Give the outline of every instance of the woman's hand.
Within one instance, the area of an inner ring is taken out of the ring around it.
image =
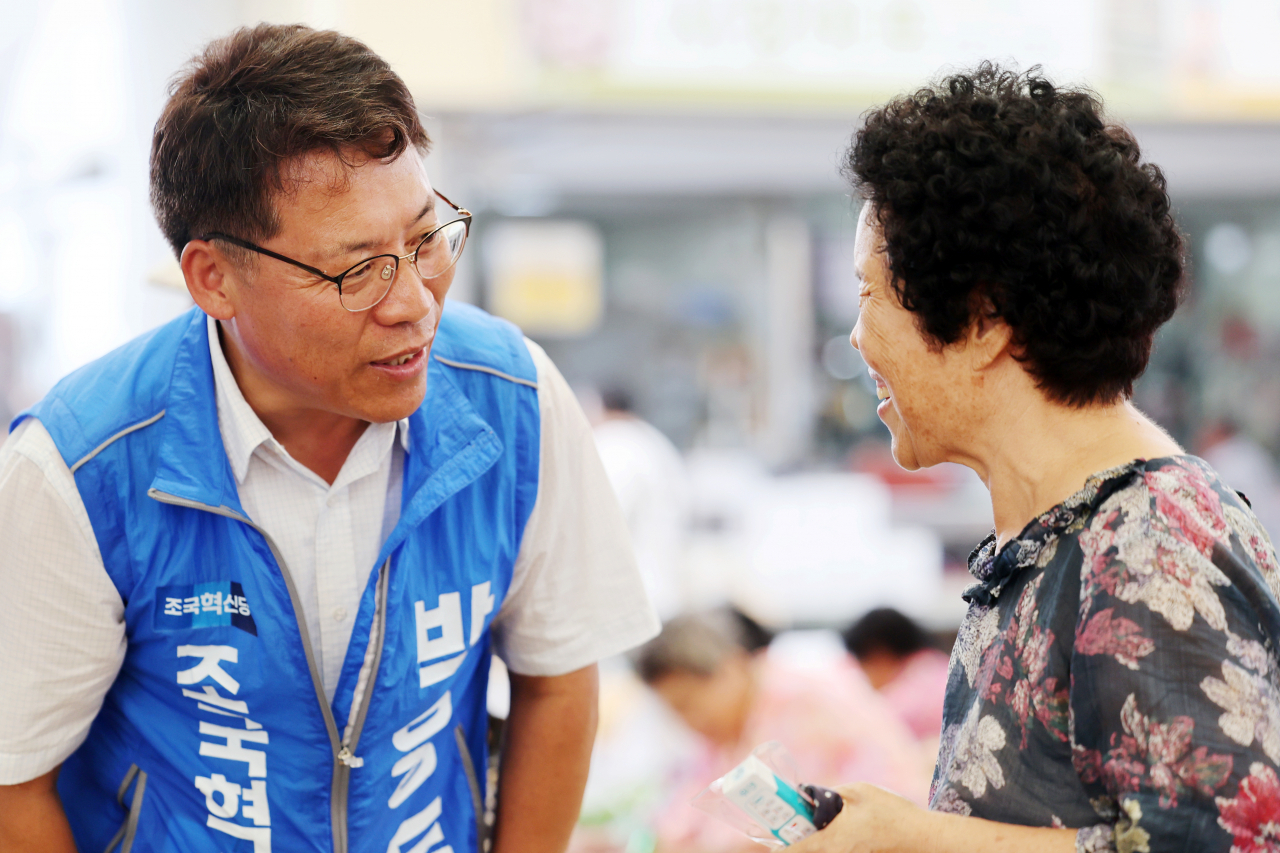
[[[939,817],[906,799],[876,786],[864,783],[855,783],[835,789],[845,801],[842,810],[827,827],[789,848],[790,853],[891,853],[922,850],[921,844],[928,838],[926,826]]]
[[[842,811],[827,827],[788,849],[789,853],[973,853],[1011,853],[1034,850],[1038,853],[1075,853],[1075,830],[1021,826],[928,811],[902,797],[870,784],[856,783],[836,788],[845,801]]]

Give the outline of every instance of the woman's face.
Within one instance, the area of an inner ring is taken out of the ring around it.
[[[749,657],[744,654],[727,659],[711,676],[682,671],[665,674],[652,684],[653,689],[691,728],[717,744],[724,745],[735,745],[740,737],[752,703],[752,692]]]
[[[902,306],[891,285],[892,279],[880,229],[869,203],[863,206],[857,228],[854,262],[859,280],[859,316],[850,339],[868,366],[880,400],[877,413],[890,431],[894,459],[905,469],[912,470],[947,461],[963,426],[965,373],[958,345],[939,349],[926,338],[917,325],[916,316]]]

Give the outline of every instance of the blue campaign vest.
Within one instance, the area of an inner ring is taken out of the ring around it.
[[[331,708],[324,698],[291,579],[268,538],[245,517],[219,431],[205,316],[196,309],[70,375],[22,417],[38,417],[73,472],[108,573],[124,601],[128,646],[123,666],[84,744],[63,764],[58,787],[80,851],[109,848],[196,853],[334,850],[422,853],[475,851],[482,831],[487,723],[485,698],[490,655],[489,625],[502,604],[538,486],[540,428],[535,367],[517,329],[464,304],[448,306],[434,342],[425,401],[411,417],[400,520],[371,569]],[[363,670],[368,700],[352,707]]]

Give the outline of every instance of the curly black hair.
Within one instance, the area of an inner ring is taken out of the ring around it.
[[[916,316],[922,332],[940,347],[958,341],[984,305],[1010,325],[1020,361],[1050,398],[1076,407],[1131,397],[1133,384],[1147,366],[1155,330],[1172,316],[1182,293],[1184,242],[1173,220],[1165,179],[1157,165],[1142,162],[1138,143],[1125,128],[1105,122],[1099,97],[1086,90],[1058,88],[1040,75],[1038,66],[1022,74],[985,63],[870,111],[846,154],[843,174],[869,202],[882,229],[896,296]]]

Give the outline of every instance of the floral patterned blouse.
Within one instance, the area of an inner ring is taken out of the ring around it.
[[[939,756],[930,797],[930,808],[1017,824],[1077,828],[1078,851],[1280,853],[1280,604],[1280,572],[1272,544],[1245,501],[1223,484],[1205,462],[1190,455],[1138,461],[1091,476],[1084,489],[1033,521],[997,553],[992,535],[969,558],[977,582],[964,593],[969,605],[952,657]]]

